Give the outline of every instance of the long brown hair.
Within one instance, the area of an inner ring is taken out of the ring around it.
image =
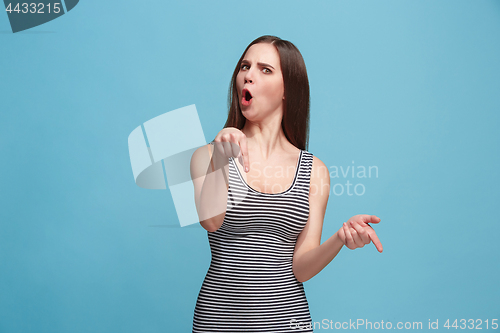
[[[308,77],[305,64],[301,54],[295,45],[290,42],[274,36],[266,35],[258,38],[251,42],[247,47],[240,58],[234,71],[230,83],[228,95],[228,117],[224,127],[234,127],[241,130],[244,126],[246,119],[242,114],[239,104],[236,83],[236,78],[239,72],[242,60],[248,49],[253,45],[259,43],[268,43],[274,45],[278,52],[280,59],[280,63],[283,76],[285,102],[282,121],[281,125],[285,136],[293,145],[300,149],[307,150],[309,137],[309,117],[310,97]]]

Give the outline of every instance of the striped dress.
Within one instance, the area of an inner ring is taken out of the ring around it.
[[[194,312],[193,332],[313,332],[309,308],[302,282],[297,280],[292,270],[293,255],[297,238],[306,224],[309,214],[309,185],[313,154],[301,149],[292,185],[286,191],[274,194],[264,193],[254,190],[245,182],[233,158],[229,158],[229,183],[227,209],[222,226],[215,232],[207,232],[212,256],[211,263],[198,296]]]

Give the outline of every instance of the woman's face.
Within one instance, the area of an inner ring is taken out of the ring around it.
[[[245,118],[257,120],[261,119],[277,111],[282,112],[283,108],[284,92],[284,86],[280,63],[279,53],[273,45],[266,43],[259,43],[253,45],[249,48],[244,56],[238,73],[236,79],[236,87],[238,94],[239,105]]]

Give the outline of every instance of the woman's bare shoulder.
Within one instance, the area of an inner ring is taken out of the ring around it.
[[[206,159],[206,157],[211,157],[212,149],[211,144],[209,143],[207,144],[202,146],[196,149],[193,154],[191,160],[194,161],[192,160]]]
[[[200,147],[195,150],[191,158],[190,164],[191,170],[192,175],[196,175],[205,174],[207,166],[210,162],[212,154],[212,148],[210,143]]]
[[[329,183],[330,180],[329,173],[328,169],[324,162],[319,158],[317,156],[313,155],[313,161],[311,175],[311,181],[313,178],[316,180],[322,181],[324,183]]]

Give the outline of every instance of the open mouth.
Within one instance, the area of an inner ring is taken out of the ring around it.
[[[250,101],[252,98],[252,97],[251,93],[247,90],[243,91],[245,92],[244,97],[246,101]]]
[[[243,89],[242,94],[242,105],[247,106],[251,104],[252,96],[248,89]]]

